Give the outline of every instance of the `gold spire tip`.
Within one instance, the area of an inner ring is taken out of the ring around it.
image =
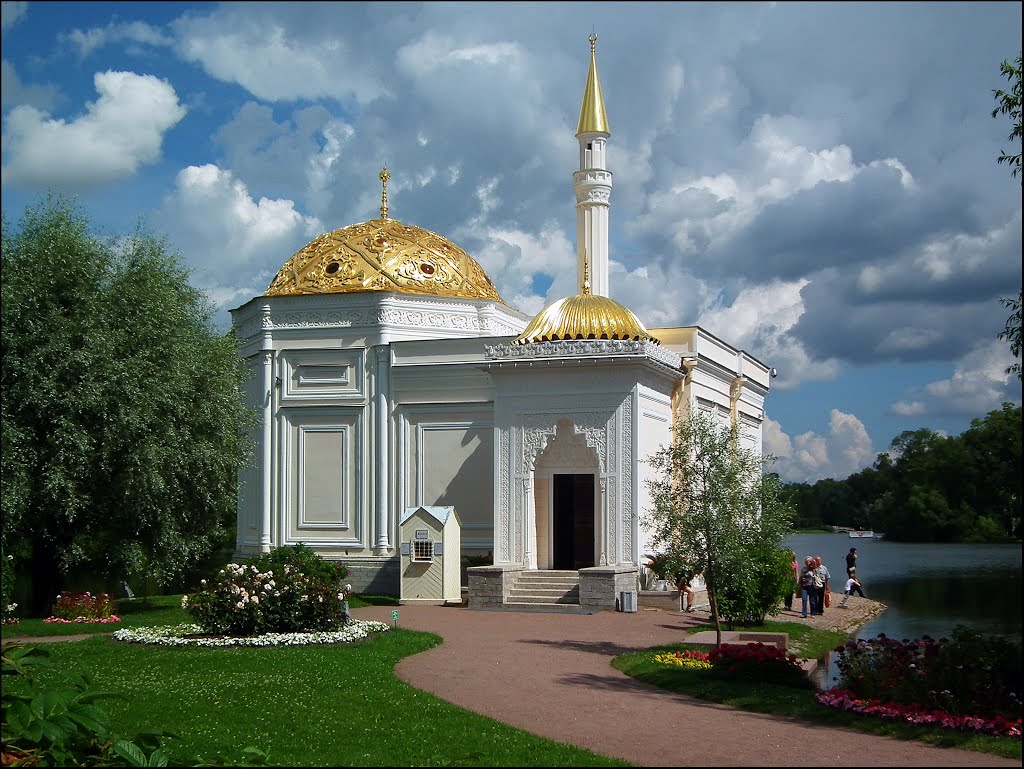
[[[382,184],[382,200],[380,209],[381,213],[381,218],[386,220],[388,217],[387,190],[387,183],[391,176],[385,164],[379,174],[379,178]]]
[[[595,53],[596,47],[596,42],[598,38],[597,33],[592,33],[588,38],[590,45],[592,54]]]
[[[583,274],[582,295],[589,295],[590,293],[589,257],[586,250],[584,250],[583,257],[584,257],[583,270]]]

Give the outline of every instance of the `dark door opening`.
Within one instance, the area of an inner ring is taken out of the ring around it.
[[[594,566],[595,536],[595,521],[594,494],[595,478],[593,474],[554,474],[553,479],[553,570],[574,570]]]

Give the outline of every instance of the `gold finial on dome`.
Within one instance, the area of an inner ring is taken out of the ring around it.
[[[583,259],[584,257],[583,272],[583,281],[581,289],[583,295],[589,295],[590,293],[589,257],[586,250],[584,248]]]
[[[382,184],[382,199],[380,211],[382,220],[388,220],[387,188],[387,184],[391,176],[385,164],[379,174],[379,178]]]
[[[591,53],[594,54],[596,50],[596,42],[598,38],[597,34],[592,32],[592,34],[588,37],[591,47]]]

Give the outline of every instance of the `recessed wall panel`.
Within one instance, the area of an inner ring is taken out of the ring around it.
[[[347,525],[349,512],[346,490],[349,463],[347,455],[348,431],[344,426],[339,429],[321,428],[306,428],[299,431],[300,440],[299,453],[301,471],[299,494],[299,527],[342,527]]]

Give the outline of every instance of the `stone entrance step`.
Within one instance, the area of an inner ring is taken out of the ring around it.
[[[579,571],[538,570],[525,570],[517,575],[505,599],[504,607],[508,610],[531,611],[567,612],[582,613],[580,602]]]

